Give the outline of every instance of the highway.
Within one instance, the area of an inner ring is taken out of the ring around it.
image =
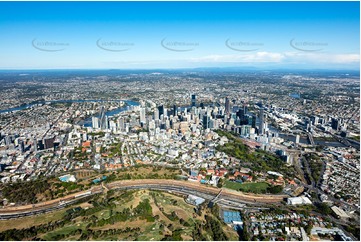
[[[194,182],[186,181],[169,180],[163,179],[158,180],[154,179],[146,179],[142,180],[129,180],[117,181],[104,185],[104,184],[94,187],[90,190],[84,191],[69,195],[65,197],[31,205],[18,206],[12,207],[0,208],[0,220],[16,218],[27,216],[31,216],[37,214],[50,212],[57,209],[63,208],[67,205],[72,204],[79,200],[79,199],[101,193],[105,190],[130,190],[143,189],[158,190],[188,195],[192,194],[206,199],[223,206],[238,208],[243,208],[246,204],[251,205],[274,204],[279,203],[289,196],[286,195],[265,195],[247,194],[226,189],[222,189],[198,184]]]

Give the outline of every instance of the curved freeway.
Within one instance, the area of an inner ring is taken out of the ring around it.
[[[9,219],[33,215],[43,213],[50,212],[57,209],[63,208],[67,205],[72,204],[82,198],[91,196],[97,194],[102,193],[103,189],[114,190],[121,189],[125,190],[142,189],[160,190],[187,195],[192,194],[207,199],[224,206],[239,208],[243,207],[246,204],[273,204],[278,203],[288,196],[284,195],[265,195],[247,194],[226,189],[221,189],[187,181],[167,180],[163,179],[159,180],[151,179],[145,179],[143,180],[129,180],[117,181],[104,185],[103,184],[95,187],[89,190],[80,192],[56,199],[40,203],[13,207],[0,208],[0,219]]]

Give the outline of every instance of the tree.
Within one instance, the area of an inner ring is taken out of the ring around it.
[[[310,222],[305,226],[305,230],[308,235],[312,234],[311,233],[311,231],[313,227],[313,223],[311,222]]]
[[[219,188],[222,188],[224,181],[222,178],[220,178],[217,184],[218,189]]]
[[[214,204],[211,209],[211,213],[216,217],[218,218],[219,216],[219,208],[218,204]]]
[[[271,194],[276,194],[282,192],[283,188],[283,187],[278,185],[276,186],[272,186],[267,188],[268,192],[273,193]]]
[[[219,221],[211,216],[207,215],[205,215],[206,222],[205,227],[205,228],[210,235],[211,235],[213,240],[217,241],[221,241],[228,240],[228,238],[224,232]]]
[[[316,205],[318,212],[319,212],[325,215],[329,215],[333,212],[332,211],[328,205],[326,204],[328,203],[317,203],[314,205]]]

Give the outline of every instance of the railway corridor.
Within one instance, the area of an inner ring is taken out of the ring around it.
[[[218,195],[217,200],[224,202],[234,203],[263,204],[272,204],[279,203],[289,196],[283,195],[268,195],[248,194],[230,190],[228,189],[222,189],[203,185],[188,181],[182,181],[163,179],[155,180],[157,179],[143,179],[141,180],[127,180],[117,181],[106,184],[107,189],[111,190],[118,189],[147,189],[160,190],[179,193],[186,195],[191,194],[203,197],[209,200],[211,200]],[[49,201],[33,204],[12,207],[0,208],[0,219],[8,219],[25,216],[30,216],[35,214],[49,212],[55,209],[64,207],[69,204],[71,204],[82,198],[97,194],[102,192],[104,188],[100,185],[97,185],[88,190],[79,192]]]

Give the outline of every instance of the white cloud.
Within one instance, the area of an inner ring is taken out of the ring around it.
[[[254,53],[249,53],[233,55],[206,55],[208,56],[190,58],[189,61],[199,63],[287,63],[325,63],[340,64],[357,63],[361,60],[359,54],[336,54],[320,52],[315,53],[303,52],[284,52],[280,53],[276,52],[252,52]]]
[[[335,54],[320,52],[315,53],[299,52],[286,52],[285,55],[287,57],[286,60],[301,61],[305,61],[317,63],[357,63],[361,60],[359,54]]]
[[[248,63],[252,62],[256,63],[261,62],[280,62],[284,59],[284,55],[280,53],[264,52],[253,52],[255,53],[250,53],[239,55],[210,55],[202,57],[191,58],[190,61],[191,62],[241,62]]]

